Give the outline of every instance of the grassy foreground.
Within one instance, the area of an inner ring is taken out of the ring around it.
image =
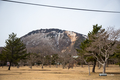
[[[102,73],[102,68],[100,69],[99,70],[97,66],[96,68],[96,72],[95,73],[91,73],[90,77],[88,73],[88,68],[86,64],[83,68],[81,67],[74,67],[73,69],[69,69],[69,71],[66,67],[66,69],[62,69],[62,67],[55,68],[53,65],[51,68],[47,67],[43,67],[45,68],[43,69],[42,70],[40,66],[36,67],[38,66],[34,66],[31,70],[28,66],[18,68],[14,67],[13,68],[12,66],[10,71],[7,70],[8,67],[0,67],[0,80],[120,80],[120,67],[117,65],[109,65],[109,67],[106,67],[106,70],[107,76],[99,76],[99,73]],[[91,72],[92,70],[92,65],[90,68]]]

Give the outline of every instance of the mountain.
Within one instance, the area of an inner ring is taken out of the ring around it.
[[[43,52],[47,54],[48,52],[49,54],[61,52],[60,53],[68,52],[74,54],[76,54],[75,49],[78,48],[79,48],[79,46],[84,39],[85,41],[86,36],[82,34],[81,34],[71,31],[56,29],[41,29],[39,30],[35,30],[31,32],[30,32],[22,37],[21,36],[21,40],[22,40],[24,44],[26,44],[27,51],[30,52],[39,53],[45,51]]]

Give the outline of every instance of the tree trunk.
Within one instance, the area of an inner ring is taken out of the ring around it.
[[[49,66],[51,69],[51,63],[50,61],[50,66]]]
[[[108,63],[109,64],[107,59],[106,63],[106,67],[108,67]]]
[[[32,69],[32,64],[30,64],[30,68]]]
[[[17,65],[17,68],[19,68],[19,65]]]
[[[65,62],[63,62],[62,67],[63,65],[63,70],[65,67]]]
[[[49,65],[49,68],[51,68],[51,65]]]
[[[42,65],[42,70],[43,68],[43,63]]]
[[[80,66],[81,64],[81,67],[83,67],[83,63],[81,62]]]
[[[10,64],[8,68],[9,71],[11,67],[11,61]]]
[[[99,67],[99,62],[97,62],[97,67]]]
[[[58,68],[58,64],[56,62],[56,68]]]
[[[105,73],[106,69],[106,61],[103,65],[103,73]]]
[[[3,61],[2,63],[2,69],[3,67]]]
[[[83,64],[81,64],[81,67],[83,67]]]
[[[90,76],[90,67],[88,63],[89,74]]]
[[[96,60],[94,59],[93,67],[92,72],[95,72]]]
[[[99,70],[101,68],[101,64],[99,62]]]
[[[65,66],[63,63],[63,68],[64,70]]]

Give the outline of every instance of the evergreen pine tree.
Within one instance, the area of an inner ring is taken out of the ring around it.
[[[8,39],[7,39],[5,43],[6,43],[6,45],[3,49],[2,54],[3,57],[4,55],[4,59],[10,63],[8,70],[10,70],[10,68],[12,64],[12,63],[17,64],[17,62],[21,60],[22,59],[26,59],[24,58],[28,55],[24,53],[26,53],[26,47],[20,39],[21,38],[17,38],[16,36],[17,35],[13,33],[11,34],[10,34]]]
[[[92,58],[92,55],[89,55],[85,53],[90,53],[86,51],[86,48],[90,46],[93,41],[91,38],[93,34],[94,35],[97,34],[102,27],[103,26],[98,26],[98,24],[95,25],[93,25],[93,30],[92,31],[88,33],[88,38],[84,41],[81,43],[80,48],[81,49],[76,49],[78,53],[78,55],[85,59],[87,62],[91,61],[95,62],[93,64],[93,68],[92,72],[95,72],[96,60],[93,56]]]

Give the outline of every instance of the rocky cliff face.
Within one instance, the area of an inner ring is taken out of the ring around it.
[[[69,31],[57,29],[39,29],[41,30],[36,30],[29,33],[22,37],[21,38],[21,39],[26,46],[28,50],[28,52],[36,52],[34,53],[42,52],[44,50],[50,52],[48,53],[59,52],[64,53],[66,51],[70,52],[76,50],[74,49],[79,48],[80,43],[85,39],[85,35],[80,34],[72,31]]]

